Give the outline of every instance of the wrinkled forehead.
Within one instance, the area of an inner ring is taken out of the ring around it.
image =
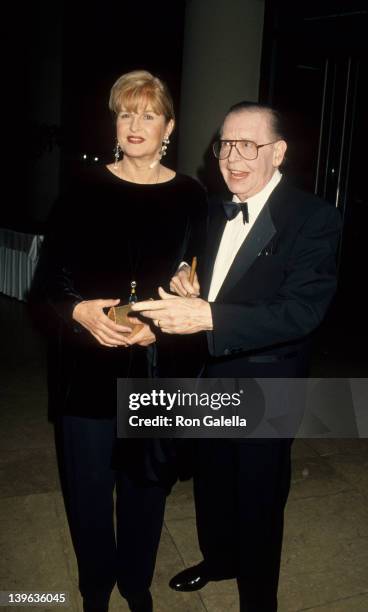
[[[271,121],[270,115],[265,111],[258,111],[242,110],[231,113],[226,117],[221,130],[221,137],[224,139],[244,139],[251,140],[257,143],[264,139],[270,139],[272,134]]]

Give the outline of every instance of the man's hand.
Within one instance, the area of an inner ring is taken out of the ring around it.
[[[188,264],[184,264],[179,267],[175,274],[171,279],[170,284],[170,290],[178,295],[182,297],[187,297],[191,296],[198,297],[200,293],[200,286],[198,280],[197,274],[195,272],[193,283],[189,282],[191,268]]]
[[[190,334],[200,332],[198,331],[212,330],[213,326],[211,309],[209,303],[200,298],[192,297],[182,297],[174,296],[166,292],[160,287],[159,292],[161,300],[150,300],[136,303],[132,305],[132,310],[153,321],[156,326],[160,328],[163,332],[170,334]]]
[[[99,299],[97,300],[89,300],[78,303],[73,310],[72,317],[92,334],[101,345],[109,347],[130,346],[131,342],[122,334],[131,332],[132,328],[125,326],[119,325],[110,320],[103,311],[103,308],[119,305],[120,299]]]

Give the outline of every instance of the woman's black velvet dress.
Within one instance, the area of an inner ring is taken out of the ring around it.
[[[52,415],[70,415],[98,419],[107,419],[116,417],[116,377],[146,377],[151,368],[150,357],[152,350],[137,346],[129,348],[109,348],[100,345],[90,333],[72,319],[72,311],[77,301],[84,300],[121,298],[121,304],[127,303],[132,279],[137,282],[136,292],[139,300],[158,297],[157,288],[161,286],[168,290],[169,281],[181,261],[191,262],[193,255],[201,259],[207,210],[205,192],[196,180],[179,174],[166,183],[142,185],[125,181],[115,176],[104,165],[85,169],[60,199],[51,217],[33,291],[39,302],[41,295],[43,319],[48,326],[50,339],[49,380],[50,408]],[[166,473],[168,456],[172,451],[164,441],[164,457],[161,449],[139,440],[120,440],[113,460],[121,468],[134,471],[135,477],[168,485],[175,477],[172,471],[174,463]],[[201,360],[195,361],[194,356],[199,355],[198,340],[193,336],[168,336],[158,332],[156,375],[163,377],[186,377],[197,376]],[[147,459],[147,451],[152,457],[152,465]]]

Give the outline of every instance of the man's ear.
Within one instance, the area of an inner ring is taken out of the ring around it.
[[[284,140],[280,140],[276,142],[274,147],[273,162],[274,167],[279,167],[281,164],[284,158],[287,148],[287,144]]]

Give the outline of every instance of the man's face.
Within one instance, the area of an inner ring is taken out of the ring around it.
[[[230,191],[235,194],[243,201],[261,191],[270,180],[275,170],[281,163],[286,150],[286,143],[281,140],[258,149],[258,158],[251,160],[246,160],[239,154],[235,147],[232,147],[229,157],[219,161],[220,171]],[[271,129],[269,116],[267,112],[245,110],[232,113],[225,119],[221,136],[221,140],[247,140],[252,141],[258,145],[277,140]]]

